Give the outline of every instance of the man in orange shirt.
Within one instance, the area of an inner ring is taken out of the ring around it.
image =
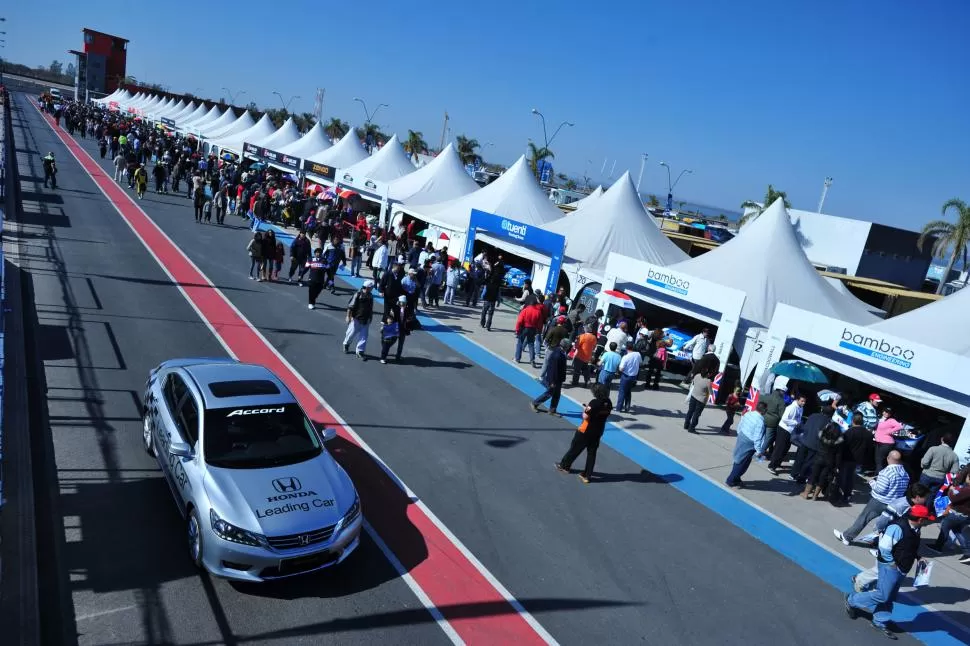
[[[578,337],[575,342],[576,351],[573,362],[573,369],[572,386],[577,386],[581,375],[584,380],[584,387],[588,387],[590,379],[590,365],[597,342],[597,337],[592,326],[587,326],[585,332]]]

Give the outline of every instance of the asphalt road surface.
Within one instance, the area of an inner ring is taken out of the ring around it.
[[[407,339],[403,364],[386,366],[342,354],[343,310],[350,292],[321,296],[322,309],[307,311],[305,290],[289,284],[258,283],[247,278],[249,232],[240,218],[228,217],[226,227],[196,224],[186,197],[150,193],[138,204],[167,234],[535,618],[559,643],[808,644],[866,644],[886,641],[862,621],[848,622],[838,592],[666,483],[663,474],[651,474],[604,447],[596,469],[605,476],[593,486],[559,474],[551,467],[567,446],[572,430],[566,421],[532,413],[526,398],[500,379],[420,331]],[[168,357],[225,355],[225,351],[97,187],[23,95],[16,96],[14,121],[25,209],[18,233],[34,288],[60,499],[56,512],[65,532],[58,560],[73,616],[61,617],[81,644],[311,643],[326,637],[345,643],[445,643],[449,640],[370,538],[365,537],[357,554],[330,571],[267,586],[238,586],[194,572],[187,557],[180,518],[159,473],[140,445],[140,395],[148,370]],[[57,192],[43,189],[40,156],[54,150],[60,171]],[[393,511],[364,508],[369,519]],[[80,140],[85,149],[97,157],[93,140]],[[465,612],[494,612],[470,604]]]

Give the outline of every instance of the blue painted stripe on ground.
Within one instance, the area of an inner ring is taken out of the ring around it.
[[[850,577],[860,571],[857,566],[822,547],[813,540],[763,512],[746,501],[640,440],[613,423],[608,423],[602,442],[651,473],[664,478],[668,484],[713,511],[841,592],[851,592]],[[945,619],[946,612],[929,609],[901,594],[897,600],[893,613],[893,620],[901,630],[930,646],[956,646],[970,643],[970,629],[965,628],[966,620],[965,613],[954,612],[959,618]],[[442,343],[460,353],[531,398],[538,396],[544,389],[536,379],[468,339],[461,333],[426,315],[419,315],[423,330]],[[581,407],[564,395],[558,408],[565,418],[578,425],[582,412]],[[343,268],[337,272],[343,281],[356,288],[360,287],[365,279],[352,277]],[[832,620],[848,620],[841,611]]]

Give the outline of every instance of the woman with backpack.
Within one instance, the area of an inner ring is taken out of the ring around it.
[[[811,475],[801,495],[806,500],[811,499],[816,500],[823,495],[828,496],[828,488],[835,478],[839,457],[841,453],[843,440],[841,428],[835,422],[829,422],[819,432],[819,451],[813,464]]]

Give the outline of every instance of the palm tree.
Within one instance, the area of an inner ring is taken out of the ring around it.
[[[956,210],[957,218],[956,224],[945,220],[932,221],[924,225],[916,246],[921,250],[926,241],[932,239],[932,245],[931,252],[934,257],[942,259],[949,256],[948,264],[936,291],[940,295],[958,257],[962,258],[963,267],[967,270],[968,245],[970,241],[970,206],[961,199],[953,198],[944,203],[941,212],[945,217],[947,211],[952,208]]]
[[[456,139],[456,150],[463,165],[478,165],[482,163],[483,159],[477,151],[480,147],[479,142],[475,139],[471,139],[463,135],[459,135]]]
[[[660,208],[660,203],[658,197],[654,194],[650,194],[648,197],[648,206],[652,208]]]
[[[295,123],[300,131],[305,132],[310,130],[316,122],[316,118],[314,114],[309,112],[305,112],[298,115],[292,115]]]
[[[769,184],[762,204],[751,200],[744,201],[741,205],[741,209],[756,209],[739,220],[739,226],[744,224],[749,220],[753,220],[760,216],[764,210],[778,199],[782,198],[785,208],[791,208],[791,204],[787,197],[786,191],[779,191],[774,189],[773,185]]]
[[[537,147],[535,143],[531,141],[529,143],[529,161],[530,167],[537,181],[541,181],[539,170],[539,164],[547,159],[554,159],[554,153],[549,149],[545,147]]]
[[[419,131],[415,131],[408,129],[408,138],[404,146],[405,150],[408,152],[412,159],[416,162],[419,154],[427,152],[428,146],[427,142],[423,138],[423,133]]]
[[[343,137],[349,131],[349,127],[348,123],[338,118],[333,117],[329,120],[324,127],[325,133],[333,140],[337,140]]]

